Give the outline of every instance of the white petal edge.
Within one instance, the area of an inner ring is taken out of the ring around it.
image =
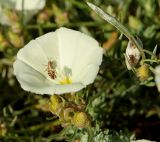
[[[31,67],[26,64],[23,62],[19,60],[16,60],[16,61],[13,66],[14,70],[14,75],[15,73],[16,77],[20,83],[21,86],[24,90],[39,94],[50,94],[50,95],[54,94],[55,90],[55,87],[56,85],[45,77],[44,75],[38,72]]]
[[[9,19],[4,13],[3,9],[2,8],[0,4],[0,23],[3,25],[8,25],[6,26],[11,25],[11,23]]]
[[[132,142],[154,142],[156,141],[145,140],[147,139],[143,139],[139,140],[131,141]]]
[[[158,91],[160,92],[160,65],[158,65],[155,69],[154,73],[155,71],[155,80]]]
[[[24,90],[32,92],[38,94],[47,94],[51,95],[56,94],[61,94],[65,93],[74,92],[78,91],[85,87],[84,85],[80,83],[76,83],[64,85],[59,85],[55,84],[47,79],[47,78],[40,73],[35,70],[34,69],[23,62],[19,60],[18,60],[14,63],[13,68],[14,66],[14,73],[19,81],[21,86]]]
[[[40,10],[44,8],[46,1],[47,0],[24,0],[24,10]],[[23,0],[11,0],[11,2],[13,2],[15,6],[15,9],[19,11],[22,11],[23,8],[22,5]]]
[[[31,40],[24,48],[20,49],[17,55],[17,59],[22,61],[27,64],[27,65],[32,67],[34,69],[47,77],[48,76],[46,71],[45,71],[47,66],[46,66],[48,63],[48,59],[46,55],[42,49],[39,45],[35,40]]]

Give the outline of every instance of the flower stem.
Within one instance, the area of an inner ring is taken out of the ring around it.
[[[125,27],[117,20],[112,16],[110,14],[106,13],[98,7],[93,4],[89,2],[87,2],[88,6],[93,10],[101,17],[106,21],[113,25],[115,27],[123,34],[131,41],[134,43],[141,53],[142,57],[142,63],[145,58],[145,54],[144,54],[142,46],[140,44],[136,39],[129,31],[126,27]]]

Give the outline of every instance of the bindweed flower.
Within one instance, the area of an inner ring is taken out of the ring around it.
[[[101,64],[103,51],[99,46],[97,41],[90,37],[80,32],[73,30],[65,28],[60,28],[54,32],[51,32],[37,38],[35,40],[31,40],[24,48],[20,49],[17,55],[17,59],[14,64],[14,73],[20,83],[22,88],[27,91],[33,92],[39,94],[51,94],[49,95],[57,94],[61,94],[71,92],[75,92],[80,90],[93,82],[97,74],[99,69],[99,65]]]
[[[128,70],[131,70],[133,68],[130,66],[135,66],[138,62],[140,58],[141,57],[140,52],[136,46],[130,41],[129,40],[126,50],[126,54],[125,52],[126,56],[125,58],[127,59],[125,59],[126,65]]]
[[[0,23],[3,25],[7,25],[11,26],[13,23],[13,22],[17,21],[17,17],[20,17],[22,14],[23,11],[23,17],[24,23],[28,22],[29,19],[36,13],[40,10],[44,8],[46,1],[47,0],[1,0],[0,3]],[[20,15],[15,16],[15,11]],[[14,12],[14,16],[13,14]]]
[[[155,75],[155,79],[156,85],[158,89],[159,93],[160,91],[160,65],[158,65],[155,69],[155,73],[154,71]]]

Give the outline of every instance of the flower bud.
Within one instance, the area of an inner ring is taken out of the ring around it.
[[[149,69],[147,64],[145,64],[143,65],[137,69],[137,75],[141,81],[143,81],[147,79],[149,75]]]
[[[73,123],[76,127],[80,128],[84,128],[88,126],[90,122],[86,113],[84,112],[76,112],[73,117]]]
[[[19,22],[20,19],[19,18],[15,10],[13,10],[5,9],[4,12],[7,17],[8,23],[8,25],[11,25],[15,23]]]
[[[135,66],[138,62],[140,58],[141,57],[140,52],[136,46],[130,41],[129,40],[126,50],[126,54],[125,52],[126,55],[125,60],[128,71],[129,70],[133,69],[132,68],[131,66]]]
[[[21,24],[17,22],[18,23],[13,24],[11,27],[12,32],[14,32],[16,34],[20,34],[22,31],[22,25]]]
[[[0,137],[3,136],[4,138],[5,134],[6,136],[7,130],[5,123],[1,122],[0,123]]]
[[[51,14],[50,10],[47,9],[45,10],[40,13],[39,14],[37,17],[37,22],[41,24],[43,24],[48,21],[50,20],[48,19],[52,16],[52,12]]]
[[[50,110],[53,114],[57,114],[57,116],[60,112],[62,108],[62,102],[61,104],[62,100],[60,99],[61,98],[56,95],[54,95],[50,97],[50,105],[49,103]]]
[[[9,40],[13,46],[16,46],[14,47],[19,48],[23,46],[24,45],[24,41],[23,36],[20,35],[10,31],[8,33]]]
[[[58,6],[54,4],[53,6],[52,4],[53,13],[54,11],[55,21],[58,26],[61,26],[67,24],[69,20],[68,17],[68,13],[61,10]]]

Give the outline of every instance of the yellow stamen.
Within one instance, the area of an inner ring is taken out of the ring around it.
[[[72,83],[71,77],[70,79],[68,76],[65,76],[60,82],[61,85],[70,84]]]

